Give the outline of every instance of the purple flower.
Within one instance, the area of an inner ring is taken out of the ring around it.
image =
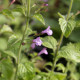
[[[48,55],[48,53],[46,49],[47,48],[43,48],[39,53],[38,55],[40,55],[44,53],[44,54]]]
[[[43,6],[48,6],[48,4],[43,4]]]
[[[42,41],[41,41],[40,37],[36,37],[38,38],[34,39],[32,45],[31,46],[33,50],[35,47],[35,45],[40,46],[42,45]]]
[[[50,31],[50,26],[48,26],[48,28],[41,32],[42,34],[47,33],[48,35],[52,35],[53,33],[51,29]]]
[[[38,46],[41,46],[42,42],[40,38],[41,37],[38,37],[32,41]]]

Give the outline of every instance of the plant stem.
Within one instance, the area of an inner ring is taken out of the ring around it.
[[[60,47],[63,39],[63,33],[62,33],[58,44],[57,49],[56,49],[54,58],[53,63],[52,71],[54,71],[56,64],[56,60],[58,53]]]
[[[60,49],[61,44],[63,40],[64,35],[63,34],[62,32],[60,39],[58,43],[57,49],[56,49],[54,58],[53,63],[52,71],[54,71],[54,70],[56,66],[56,61],[59,49]],[[72,8],[73,0],[71,0],[71,1],[67,15],[66,20],[68,21],[70,13]]]
[[[20,44],[19,49],[17,60],[16,67],[15,77],[14,80],[17,80],[17,78],[18,66],[20,62],[21,53],[22,45],[23,40],[24,42],[25,34],[29,25],[29,21],[30,13],[30,0],[27,0],[27,9],[28,7],[27,12],[27,17],[26,18],[27,20],[25,29],[23,33],[22,39]]]
[[[70,13],[72,8],[73,0],[71,0],[69,8],[67,15],[66,21],[67,19],[68,21]]]

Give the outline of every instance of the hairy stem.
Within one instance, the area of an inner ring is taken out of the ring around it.
[[[56,49],[54,58],[53,63],[52,71],[54,71],[54,70],[56,66],[56,61],[59,49],[60,49],[61,44],[63,40],[64,35],[63,34],[62,32],[60,39],[58,43],[57,49]],[[68,21],[70,13],[72,8],[73,0],[71,0],[71,1],[68,12],[66,19]]]
[[[27,15],[26,20],[27,18],[26,25],[25,30],[24,30],[21,42],[19,48],[19,50],[17,60],[16,69],[15,76],[14,80],[17,80],[17,78],[18,66],[20,62],[21,53],[22,45],[23,40],[24,42],[25,34],[29,25],[29,21],[30,13],[30,0],[27,0]]]

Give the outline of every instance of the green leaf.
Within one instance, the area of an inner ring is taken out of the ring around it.
[[[15,45],[15,44],[19,42],[19,44],[21,39],[17,38],[19,37],[14,34],[10,36],[8,42],[8,46],[11,47]],[[20,46],[18,45],[17,45],[16,48]]]
[[[62,31],[62,32],[66,38],[70,35],[74,28],[76,24],[77,23],[73,20],[70,20],[66,21],[66,19],[62,18],[60,18],[59,21],[60,27]]]
[[[9,51],[3,51],[3,53],[8,55],[12,57],[16,60],[17,60],[17,58],[15,54],[13,52]]]
[[[11,59],[6,59],[4,58],[0,63],[1,72],[0,70],[1,74],[2,72],[2,77],[6,78],[6,80],[12,80],[14,70],[13,72],[13,65],[11,61],[9,60]],[[3,78],[3,80],[4,80],[4,79]]]
[[[33,68],[33,64],[28,61],[27,62],[25,58],[22,62],[22,63],[19,64],[18,69],[18,78],[20,78],[22,80],[32,80],[35,75],[34,70],[35,72],[34,66]],[[25,61],[24,62],[24,60],[25,60]]]
[[[19,47],[21,43],[21,37],[19,37],[14,34],[15,35],[10,36],[8,42],[8,50],[11,50],[12,52],[17,54],[18,52]],[[29,51],[31,47],[32,41],[33,38],[31,37],[27,37],[32,31],[28,33],[27,32],[25,36],[26,36],[24,41],[23,42],[22,47],[22,51],[26,51],[25,52]]]
[[[60,63],[55,66],[58,67],[58,70],[62,70],[64,73],[65,69],[65,66],[62,64]]]
[[[24,78],[22,77],[26,76],[27,69],[26,69],[25,65],[20,63],[18,66],[18,76]]]
[[[51,80],[49,78],[49,74],[44,72],[40,72],[39,75],[40,75],[39,79],[40,78],[39,80]]]
[[[2,25],[6,23],[11,22],[2,14],[0,14],[0,25]]]
[[[32,29],[31,28],[27,28],[27,30],[25,34],[27,36],[32,35],[30,34],[35,34],[36,32],[37,31],[32,31]],[[27,38],[27,37],[26,36],[26,38]]]
[[[66,74],[60,73],[54,73],[54,76],[59,80],[64,80],[66,78]]]
[[[8,48],[7,49],[13,52],[14,54],[15,52],[16,57],[18,55],[18,51],[20,44],[21,40],[22,39],[18,38],[18,35],[17,37],[14,33],[14,35],[12,35],[9,37],[8,44]]]
[[[54,50],[55,51],[57,44],[57,42],[55,38],[51,36],[46,36],[48,37],[41,38],[42,42],[43,42],[42,45],[46,47]]]
[[[34,14],[36,15],[32,16],[41,22],[45,25],[45,22],[43,16],[40,14]]]
[[[57,80],[64,80],[66,78],[66,74],[56,72],[52,73],[51,71],[50,76],[50,80],[54,80],[52,79]]]
[[[0,34],[7,33],[13,33],[13,32],[10,26],[6,25],[2,25],[4,26],[0,29]]]
[[[40,75],[36,75],[33,79],[34,80],[41,80],[41,76]]]
[[[11,10],[14,12],[19,12],[25,15],[25,11],[23,6],[19,5],[21,6],[17,5],[15,9]]]
[[[7,17],[14,19],[14,17],[11,11],[7,9],[3,9],[1,13],[2,14],[6,16]]]
[[[69,43],[68,45],[67,43],[67,46],[62,47],[60,51],[58,52],[58,56],[61,57],[63,57],[67,59],[68,60],[70,60],[74,62],[80,62],[80,43],[76,43],[76,44]]]
[[[0,38],[0,50],[5,50],[7,47],[7,42],[5,38]]]
[[[51,62],[47,62],[44,66],[44,67],[47,66],[52,66],[52,63]]]
[[[26,0],[22,0],[23,5],[27,4],[26,3]]]

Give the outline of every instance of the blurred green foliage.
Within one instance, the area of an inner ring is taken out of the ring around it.
[[[72,73],[68,76],[65,74],[65,66],[60,64],[57,65],[58,69],[62,71],[63,73],[56,73],[48,72],[50,73],[41,72],[41,71],[36,69],[34,66],[36,60],[41,60],[43,59],[39,57],[34,59],[35,55],[36,56],[38,55],[34,52],[30,52],[35,54],[30,54],[31,57],[33,59],[29,60],[28,61],[28,56],[24,57],[25,53],[27,54],[25,55],[29,55],[29,54],[28,54],[31,49],[30,45],[31,45],[33,37],[34,36],[31,36],[27,38],[25,38],[23,45],[21,57],[21,62],[19,65],[18,77],[19,79],[17,80],[79,80],[80,78],[80,69],[77,68],[78,65],[80,68],[80,64],[74,62],[80,62],[80,53],[79,55],[80,49],[80,45],[79,43],[77,47],[75,47],[76,45],[75,41],[76,42],[79,42],[80,40],[80,0],[74,0],[73,6],[72,9],[72,19],[74,19],[73,23],[77,22],[76,23],[76,26],[74,30],[69,31],[71,34],[67,34],[68,38],[66,38],[64,37],[62,45],[64,45],[68,43],[69,42],[74,42],[74,46],[72,43],[71,45],[71,43],[66,46],[62,47],[59,53],[63,53],[57,57],[63,57],[68,60],[69,60],[69,63],[66,65],[70,64],[69,65],[67,69]],[[17,4],[22,2],[19,0],[9,7],[9,0],[0,0],[0,80],[13,80],[15,70],[15,66],[16,58],[18,53],[18,49],[21,41],[20,41],[22,37],[22,33],[24,32],[24,29],[26,25],[25,19],[27,18],[23,15],[26,15],[24,11],[26,9],[21,5],[23,4]],[[42,2],[36,0],[32,0],[31,3],[31,11],[30,22],[30,26],[28,29],[28,31],[25,36],[29,36],[29,35],[38,33],[48,27],[46,26],[51,26],[52,31],[53,29],[53,34],[54,38],[52,37],[46,37],[43,39],[42,37],[43,43],[43,45],[47,47],[52,49],[54,46],[54,51],[55,49],[55,45],[57,45],[57,40],[56,42],[55,37],[58,41],[61,33],[59,22],[58,20],[59,18],[58,12],[59,12],[64,15],[66,15],[67,12],[69,7],[70,1],[71,0],[49,0],[47,3],[50,5],[47,7],[41,8]],[[37,12],[39,13],[33,17],[33,15],[36,11]],[[51,63],[52,64],[46,64],[50,66],[53,64]],[[38,12],[39,8],[40,8],[42,9]],[[72,50],[68,51],[70,50],[67,51],[68,48]],[[75,24],[72,24],[69,22],[71,25],[75,25]],[[75,48],[78,50],[76,52]],[[78,54],[76,56],[75,52],[76,53]],[[25,0],[24,0],[24,4],[25,4]],[[35,73],[38,72],[38,74]],[[67,76],[67,78],[65,78],[66,76]],[[71,27],[70,25],[69,27]],[[72,63],[71,61],[72,59]],[[72,52],[74,53],[71,53]],[[50,76],[52,77],[49,77]],[[72,31],[72,33],[71,32]]]

